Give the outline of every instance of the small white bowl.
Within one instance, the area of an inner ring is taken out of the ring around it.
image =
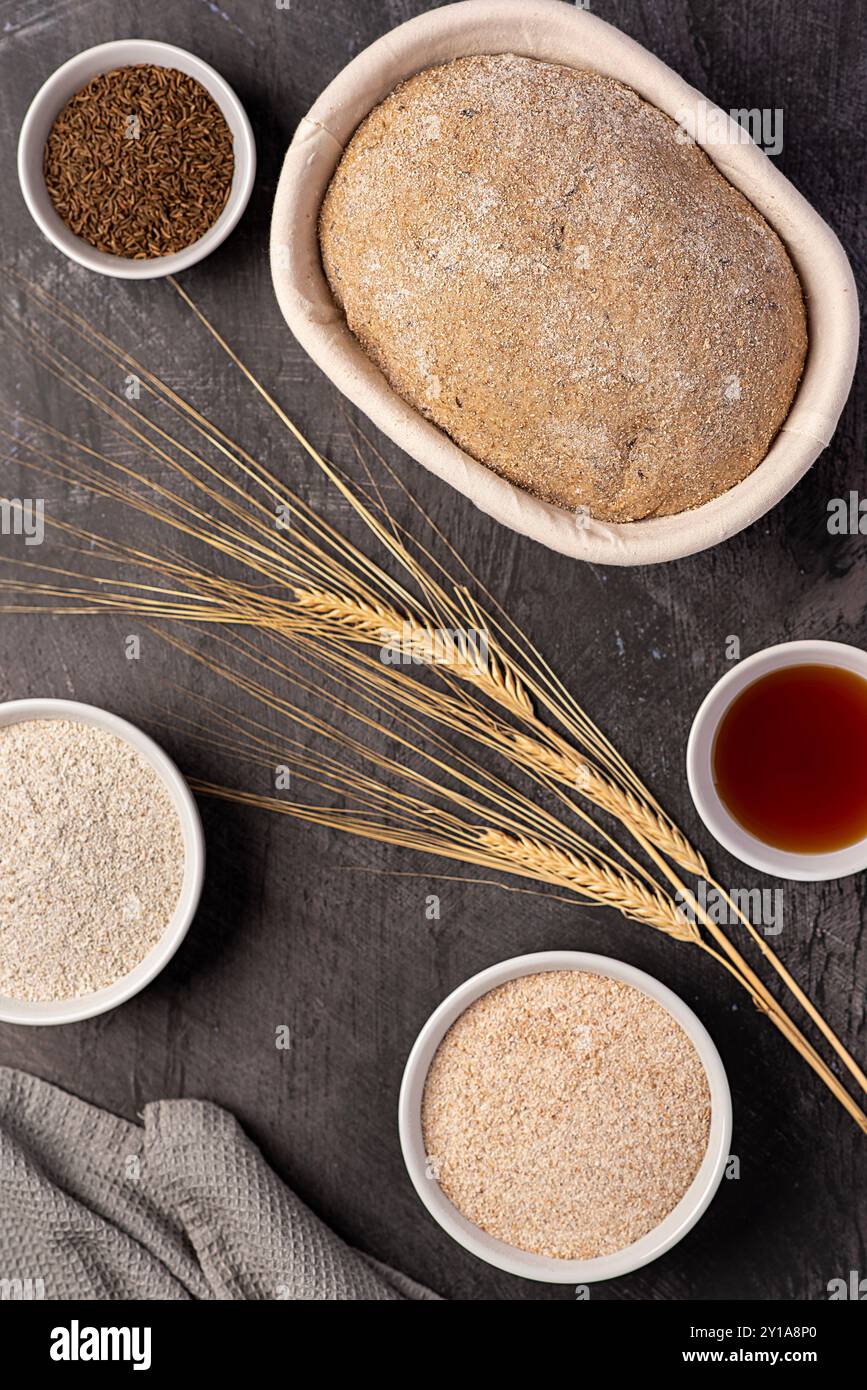
[[[249,120],[235,92],[215,70],[193,54],[169,44],[147,40],[121,40],[98,45],[74,56],[53,73],[38,91],[25,116],[18,143],[18,176],[27,207],[44,235],[72,260],[99,273],[126,279],[147,279],[176,274],[200,261],[224,241],[240,219],[252,191],[256,167],[255,143]],[[92,78],[120,67],[145,63],[177,69],[198,81],[218,105],[232,133],[234,145],[234,176],[227,204],[216,221],[200,239],[175,254],[142,261],[101,252],[71,231],[53,207],[43,176],[43,154],[48,135],[59,112]]]
[[[37,1003],[19,1000],[0,994],[0,1021],[28,1025],[55,1025],[75,1022],[112,1010],[148,985],[173,956],[183,940],[196,911],[202,887],[205,859],[204,839],[198,809],[185,780],[173,762],[153,740],[131,723],[109,712],[87,704],[59,699],[23,699],[0,704],[0,726],[40,719],[76,721],[103,729],[131,745],[158,774],[173,804],[181,826],[185,862],[180,894],[173,914],[160,940],[133,970],[112,984],[98,991],[66,1000]]]
[[[730,704],[743,689],[771,671],[792,665],[821,664],[846,669],[867,679],[867,652],[846,644],[823,640],[801,640],[769,647],[740,661],[713,686],[696,713],[689,736],[686,757],[688,782],[694,804],[704,824],[720,845],[745,864],[783,879],[805,881],[823,881],[835,879],[867,869],[867,838],[839,850],[817,854],[796,853],[776,848],[753,835],[733,817],[718,795],[713,776],[713,747],[719,725]]]
[[[618,960],[581,952],[564,951],[530,954],[506,960],[470,978],[443,1001],[424,1025],[409,1055],[404,1071],[399,1100],[399,1132],[404,1161],[419,1198],[438,1224],[462,1246],[491,1265],[521,1277],[549,1283],[586,1284],[627,1274],[659,1257],[682,1239],[708,1207],[721,1181],[729,1153],[732,1125],[731,1099],[725,1070],[713,1041],[695,1014],[680,998],[654,978]],[[637,988],[668,1010],[691,1039],[706,1073],[711,1095],[711,1123],[707,1150],[692,1184],[674,1209],[659,1226],[629,1246],[610,1255],[588,1260],[566,1260],[527,1253],[494,1237],[463,1216],[429,1175],[421,1121],[422,1096],[428,1071],[442,1039],[455,1020],[477,999],[505,982],[525,975],[558,970],[576,970],[601,975]]]

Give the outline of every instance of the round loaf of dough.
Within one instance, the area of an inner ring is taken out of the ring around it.
[[[480,462],[538,498],[617,522],[673,514],[699,506],[738,483],[760,463],[788,414],[808,348],[803,298],[796,273],[776,233],[673,120],[615,79],[511,55],[469,57],[421,72],[399,87],[362,122],[341,159],[322,205],[319,230],[323,269],[351,330],[397,392]]]

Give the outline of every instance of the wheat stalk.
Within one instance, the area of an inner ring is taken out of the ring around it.
[[[217,623],[250,623],[297,642],[307,637],[382,643],[405,640],[404,622],[409,624],[409,651],[466,689],[452,707],[418,696],[416,705],[427,717],[446,721],[552,784],[566,785],[617,818],[714,939],[719,953],[697,931],[685,936],[721,962],[865,1130],[867,1118],[722,931],[697,905],[671,864],[706,877],[706,865],[615,748],[594,725],[522,633],[497,604],[504,622],[479,624],[491,633],[496,656],[431,659],[431,634],[482,614],[477,601],[438,564],[440,579],[427,570],[383,506],[383,522],[339,471],[318,453],[177,284],[173,287],[423,596],[422,602],[291,492],[291,512],[303,528],[296,537],[274,537],[269,507],[288,493],[277,478],[115,344],[40,289],[37,293],[48,311],[107,358],[140,373],[146,390],[185,420],[243,479],[238,483],[107,389],[41,335],[34,356],[158,460],[201,494],[200,505],[49,427],[50,436],[82,454],[86,463],[50,460],[48,469],[138,510],[253,571],[262,590],[127,549],[134,562],[172,575],[173,591],[127,594],[115,587],[104,589],[92,606]],[[651,888],[627,873],[588,844],[571,850],[581,838],[560,824],[565,848],[536,835],[552,818],[526,801],[509,803],[509,788],[486,778],[481,790],[499,809],[499,828],[470,826],[411,797],[399,802],[403,826],[371,825],[371,804],[381,809],[373,780],[347,781],[348,794],[368,797],[367,808],[323,820],[307,807],[288,811],[300,818],[475,863],[508,868],[513,873],[551,883],[553,873],[564,873],[573,852],[572,873],[594,867],[598,900],[625,912],[637,903],[658,922],[680,911],[657,883]],[[743,914],[744,926],[865,1090],[867,1078]],[[434,739],[431,763],[464,786],[472,779],[445,760],[453,752]],[[479,693],[525,726],[518,730],[480,714]],[[157,503],[129,497],[129,480],[152,489]],[[122,560],[126,549],[97,539],[103,559]],[[30,443],[13,435],[16,461],[26,463]],[[240,690],[271,703],[257,683],[238,681]],[[545,724],[536,711],[550,714],[569,739]],[[358,711],[342,698],[334,707],[358,719]],[[401,765],[380,758],[379,764],[397,776]],[[288,603],[270,591],[278,586],[293,595]],[[443,792],[427,774],[417,784]],[[467,809],[468,797],[463,790],[451,801]],[[569,891],[588,896],[573,876]],[[305,607],[298,593],[319,596]],[[93,611],[79,593],[80,611]],[[321,721],[307,726],[326,733]],[[285,701],[271,705],[285,714]]]

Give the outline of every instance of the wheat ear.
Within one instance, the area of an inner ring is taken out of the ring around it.
[[[616,785],[593,764],[546,728],[546,736],[557,741],[557,749],[549,748],[539,740],[516,731],[510,731],[508,739],[519,759],[546,773],[583,794],[600,808],[618,819],[630,830],[636,829],[682,868],[699,876],[706,876],[708,872],[706,861],[691,845],[683,833],[652,807],[628,790]]]
[[[499,704],[524,717],[533,716],[532,704],[519,679],[502,663],[489,653],[484,661],[475,648],[444,641],[433,627],[415,624],[398,611],[372,601],[362,601],[343,595],[295,587],[293,592],[296,602],[304,611],[356,633],[362,638],[386,645],[402,643],[407,656],[422,663],[446,667],[456,676],[474,686]]]
[[[491,829],[484,829],[479,834],[480,843],[507,862],[520,864],[544,881],[563,885],[602,904],[615,908],[625,915],[662,931],[675,939],[702,945],[698,929],[664,893],[651,889],[634,877],[603,864],[595,864],[579,855],[525,835],[514,835]]]

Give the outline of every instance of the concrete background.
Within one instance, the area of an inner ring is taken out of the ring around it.
[[[285,1179],[345,1238],[456,1299],[571,1299],[573,1290],[525,1283],[489,1268],[455,1246],[422,1211],[405,1174],[396,1137],[396,1099],[403,1062],[419,1027],[444,994],[474,971],[515,953],[566,946],[617,955],[658,976],[688,1001],[711,1030],[731,1077],[740,1179],[725,1182],[709,1213],[674,1252],[633,1276],[592,1289],[594,1300],[823,1299],[829,1279],[867,1268],[864,1136],[712,962],[610,912],[437,880],[439,866],[226,803],[202,799],[210,862],[202,907],[182,951],[152,987],[113,1014],[63,1029],[0,1028],[0,1064],[23,1066],[127,1117],[157,1097],[202,1096],[231,1107]],[[250,207],[232,238],[182,282],[319,447],[347,465],[354,455],[339,397],[288,336],[270,289],[266,250],[268,216],[283,153],[298,119],[333,75],[368,42],[428,6],[409,0],[294,0],[287,10],[267,0],[65,0],[4,0],[0,5],[0,140],[3,260],[73,305],[135,353],[342,524],[346,513],[164,284],[104,280],[70,264],[41,237],[24,208],[14,175],[17,130],[33,92],[58,64],[84,47],[117,37],[156,37],[193,49],[225,74],[247,107],[259,142],[259,174]],[[648,571],[594,569],[551,554],[495,525],[389,445],[384,449],[415,493],[710,858],[721,880],[736,887],[773,886],[715,849],[697,823],[684,780],[684,746],[692,714],[709,686],[727,667],[725,639],[737,635],[744,655],[772,642],[812,635],[864,645],[865,539],[827,534],[827,501],[864,485],[864,377],[860,377],[834,442],[810,474],[770,516],[716,551]],[[784,108],[785,138],[779,165],[839,233],[863,283],[865,242],[865,7],[849,0],[594,0],[594,12],[626,30],[725,108]],[[188,774],[259,788],[259,777],[188,741],[170,717],[185,705],[173,682],[219,695],[219,683],[145,634],[140,662],[123,657],[129,618],[0,616],[0,699],[44,694],[103,704],[152,731]],[[775,946],[862,1062],[867,1060],[865,892],[863,875],[842,883],[784,886],[785,924]],[[61,385],[3,349],[3,400],[96,445],[119,447],[99,419]],[[51,484],[49,508],[85,527],[130,539],[129,517],[84,493]],[[3,492],[28,496],[23,474],[3,461]],[[423,902],[430,891],[442,898],[441,921],[426,922]],[[292,1028],[292,1050],[274,1049],[279,1024]],[[418,869],[421,877],[386,877],[369,869]]]

